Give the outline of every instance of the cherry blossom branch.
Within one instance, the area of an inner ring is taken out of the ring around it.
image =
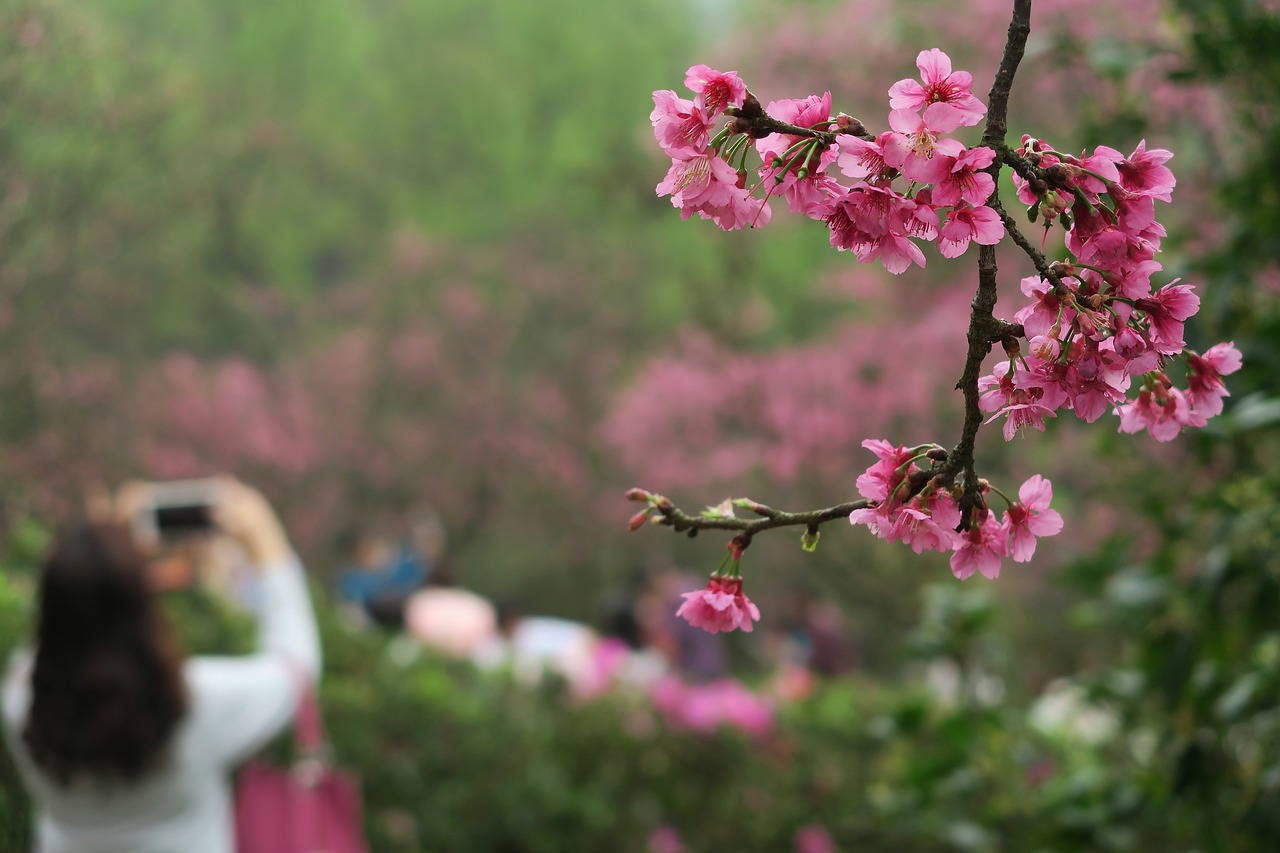
[[[979,247],[979,286],[973,302],[967,335],[968,351],[962,375],[956,386],[965,396],[965,417],[960,440],[949,456],[945,453],[928,472],[918,472],[910,490],[913,495],[930,483],[946,487],[962,479],[960,530],[968,530],[978,509],[986,506],[982,493],[985,486],[976,474],[974,456],[977,433],[982,424],[978,384],[983,362],[995,343],[1002,343],[1011,354],[1017,351],[1017,338],[1025,335],[1022,326],[993,317],[997,296],[997,270],[994,245]],[[632,530],[651,522],[693,535],[702,529],[738,530],[730,547],[739,557],[755,533],[788,525],[806,527],[806,544],[822,524],[876,505],[875,501],[863,499],[823,509],[794,513],[782,512],[745,499],[733,503],[762,517],[752,520],[735,518],[729,509],[714,510],[695,515],[680,509],[665,497],[634,488],[627,493],[629,498],[649,505],[631,519]],[[1016,242],[1057,287],[1062,281],[1049,270],[1047,261],[1016,228],[1000,203],[998,188],[999,169],[1011,158],[1020,161],[1013,169],[1035,169],[1030,163],[1016,156],[1006,145],[1008,102],[1015,74],[1023,56],[1030,29],[1031,0],[1015,0],[1005,48],[989,95],[982,144],[998,154],[986,170],[996,183],[986,203],[1003,221]],[[860,121],[843,115],[833,121],[839,130],[823,130],[786,123],[767,115],[757,98],[747,92],[741,107],[728,107],[724,112],[733,117],[728,131],[760,139],[775,133],[811,138],[824,146],[833,145],[841,133],[873,141]]]
[[[749,92],[741,108],[729,107],[724,112],[734,117],[735,128],[734,132],[746,134],[755,139],[760,139],[775,133],[814,138],[826,146],[834,144],[839,135],[851,135],[869,141],[876,138],[869,133],[858,119],[842,115],[836,120],[839,129],[834,131],[802,127],[784,122],[769,116],[763,109],[758,99]]]
[[[650,494],[637,489],[628,493],[628,497],[649,503],[651,509],[638,514],[642,517],[651,511],[650,523],[669,526],[676,532],[686,532],[695,536],[698,530],[713,529],[738,531],[744,549],[754,534],[768,529],[804,526],[811,535],[823,524],[838,519],[847,519],[851,512],[871,506],[873,501],[861,499],[821,509],[798,512],[781,511],[747,499],[732,501],[733,506],[753,512],[760,518],[746,519],[727,514],[728,509],[714,509],[705,514],[692,514],[680,509],[664,496]]]
[[[957,387],[963,392],[965,413],[961,439],[952,452],[948,467],[952,473],[963,473],[963,495],[960,502],[962,529],[968,529],[975,509],[984,504],[975,468],[974,451],[977,434],[983,420],[980,408],[978,383],[984,361],[995,339],[1000,340],[1009,333],[993,315],[998,296],[995,246],[979,246],[979,285],[972,304],[968,334],[968,349],[964,369]],[[988,97],[988,108],[982,140],[984,146],[998,152],[1003,145],[1007,131],[1008,101],[1016,71],[1025,52],[1026,41],[1030,31],[1031,0],[1015,0],[1004,52]],[[986,203],[1003,219],[1008,219],[1000,203],[998,183],[1001,160],[997,159],[986,169],[997,183]]]
[[[1006,232],[1017,246],[1023,250],[1031,260],[1037,271],[1044,279],[1048,280],[1057,294],[1065,295],[1070,289],[1052,267],[1044,253],[1035,247],[1019,229],[1016,222],[1007,212],[1001,208],[997,210],[1001,217]]]
[[[832,113],[831,94],[773,101],[769,116],[736,73],[693,65],[684,79],[693,101],[670,90],[655,91],[651,124],[672,165],[655,190],[688,218],[694,213],[727,231],[765,226],[772,217],[771,198],[827,227],[831,246],[897,275],[926,260],[917,242],[936,242],[941,256],[954,259],[978,243],[978,281],[966,332],[967,351],[957,388],[964,397],[961,439],[951,451],[932,443],[907,448],[879,438],[861,442],[879,460],[856,479],[862,500],[800,513],[785,513],[743,498],[695,514],[684,512],[660,495],[633,488],[627,498],[647,504],[629,523],[633,530],[652,522],[694,536],[701,528],[736,531],[705,590],[688,593],[677,615],[709,631],[750,630],[759,610],[743,595],[739,563],[755,532],[777,527],[804,526],[803,547],[813,550],[821,524],[845,516],[882,539],[907,543],[916,551],[949,551],[955,577],[999,577],[1002,557],[1025,563],[1034,556],[1036,539],[1060,533],[1063,519],[1051,509],[1052,485],[1038,474],[1023,482],[1014,500],[977,477],[974,448],[981,426],[1002,417],[1005,441],[1065,410],[1092,424],[1109,409],[1119,416],[1121,433],[1145,431],[1164,442],[1222,412],[1223,376],[1240,368],[1240,352],[1228,341],[1200,354],[1186,349],[1182,327],[1201,305],[1192,285],[1172,282],[1156,290],[1150,277],[1163,267],[1154,259],[1166,230],[1155,220],[1155,201],[1169,202],[1176,180],[1165,164],[1173,152],[1140,144],[1127,157],[1104,145],[1075,157],[1036,137],[1024,136],[1017,151],[1007,145],[1009,95],[1029,37],[1032,0],[1014,0],[1007,39],[985,107],[971,92],[972,75],[952,69],[950,58],[936,47],[916,55],[921,80],[902,79],[889,88],[889,131],[873,138],[856,118]],[[1028,300],[1012,323],[996,317],[998,273],[995,247],[1006,235],[1031,259],[1039,275],[1021,281]],[[1024,235],[1000,202],[999,177],[1008,165],[1031,220],[1063,226],[1071,260],[1053,262]],[[969,149],[945,133],[984,122],[981,144]],[[1175,354],[1186,363],[1187,389],[1175,388],[1163,368]],[[984,377],[982,364],[998,342],[1010,361]],[[987,504],[987,494],[1000,494],[1008,504],[1001,516]],[[713,137],[715,116],[724,113],[730,121]],[[1020,339],[1031,335],[1036,347],[1023,354]],[[735,508],[756,514],[756,519],[737,519]],[[903,193],[892,186],[900,178],[910,184]],[[747,164],[753,148],[761,162]],[[1135,400],[1128,394],[1141,375]]]

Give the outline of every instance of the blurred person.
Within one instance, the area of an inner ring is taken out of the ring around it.
[[[468,658],[493,642],[497,634],[498,621],[495,608],[488,600],[470,591],[450,586],[433,585],[412,594],[404,605],[405,630],[421,643],[454,657]]]
[[[546,672],[554,672],[574,686],[593,677],[598,636],[592,628],[581,623],[557,617],[525,615],[516,605],[505,603],[497,607],[497,635],[473,651],[472,660],[483,669],[509,666],[517,677],[528,683],[536,683]]]
[[[37,853],[228,853],[234,849],[230,779],[231,769],[293,720],[300,696],[319,675],[319,640],[302,568],[273,510],[256,490],[225,478],[213,514],[214,532],[236,541],[259,576],[258,650],[241,657],[194,657],[184,661],[160,609],[145,548],[122,522],[101,520],[77,524],[61,530],[43,566],[34,649],[15,651],[4,681],[2,699],[4,735],[35,801]],[[127,493],[121,495],[121,516],[133,512]]]
[[[426,558],[408,541],[401,542],[368,528],[353,528],[345,533],[343,550],[346,563],[338,578],[338,593],[348,613],[388,628],[399,628],[404,626],[404,608],[409,598],[427,582],[431,570]]]

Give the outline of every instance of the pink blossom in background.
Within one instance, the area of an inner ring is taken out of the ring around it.
[[[169,478],[200,475],[222,470],[239,470],[246,465],[268,467],[296,476],[317,463],[322,449],[313,428],[314,416],[304,390],[286,380],[267,376],[244,360],[232,358],[207,368],[186,354],[176,354],[162,361],[157,372],[140,380],[144,459],[154,476]]]
[[[945,390],[953,381],[937,370],[937,365],[963,356],[965,339],[950,332],[955,313],[965,311],[970,297],[960,288],[935,288],[903,283],[877,292],[864,290],[874,281],[888,281],[860,270],[841,273],[840,281],[856,281],[866,293],[858,315],[840,323],[826,339],[772,350],[739,352],[712,341],[705,333],[686,332],[675,344],[644,362],[631,384],[620,391],[600,428],[604,440],[633,476],[668,487],[728,483],[757,470],[778,482],[843,480],[839,473],[860,467],[862,436],[888,433],[900,420],[913,424],[913,436],[930,437],[942,413],[957,403]],[[897,320],[911,317],[910,333]],[[927,357],[922,357],[922,343],[927,343]]]
[[[669,825],[663,825],[654,829],[648,839],[648,853],[687,853],[687,850],[677,829]]]
[[[712,734],[722,726],[734,728],[754,737],[761,737],[771,732],[774,725],[773,703],[766,697],[758,695],[734,679],[725,678],[709,683],[687,683],[674,675],[667,675],[655,682],[649,689],[650,700],[669,727],[707,734]]]
[[[797,830],[794,839],[794,845],[795,853],[838,853],[838,848],[835,841],[825,827],[817,823],[804,826]]]

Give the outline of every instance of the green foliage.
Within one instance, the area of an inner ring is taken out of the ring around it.
[[[755,741],[732,729],[702,736],[668,728],[642,695],[619,691],[591,701],[575,700],[555,681],[533,689],[429,655],[402,637],[350,632],[324,609],[322,624],[327,662],[321,697],[337,760],[362,775],[369,840],[377,851],[558,851],[566,849],[644,851],[649,832],[663,823],[677,827],[691,850],[737,849],[766,851],[787,850],[798,827],[821,822],[846,846],[902,850],[1028,850],[1057,839],[1094,839],[1096,826],[1073,827],[1071,813],[1085,795],[1065,779],[1039,784],[1046,767],[1074,768],[1082,762],[1080,743],[1056,742],[1031,729],[1021,709],[945,704],[919,687],[888,689],[862,681],[830,682],[808,698],[781,708],[776,733]],[[206,596],[169,599],[172,614],[192,652],[243,651],[251,631],[245,620]],[[27,833],[28,807],[7,761],[0,764],[0,826],[6,826],[3,849],[19,849]],[[20,636],[29,601],[0,577],[0,623],[8,641]],[[944,641],[957,649],[963,638]],[[1097,849],[1084,844],[1060,849]]]

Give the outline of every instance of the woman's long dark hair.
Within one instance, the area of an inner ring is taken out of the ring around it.
[[[188,699],[181,671],[181,659],[147,578],[147,561],[124,526],[103,524],[79,524],[62,530],[43,568],[30,711],[23,737],[36,764],[63,786],[79,775],[113,779],[136,779],[161,762],[174,731],[187,711]]]

